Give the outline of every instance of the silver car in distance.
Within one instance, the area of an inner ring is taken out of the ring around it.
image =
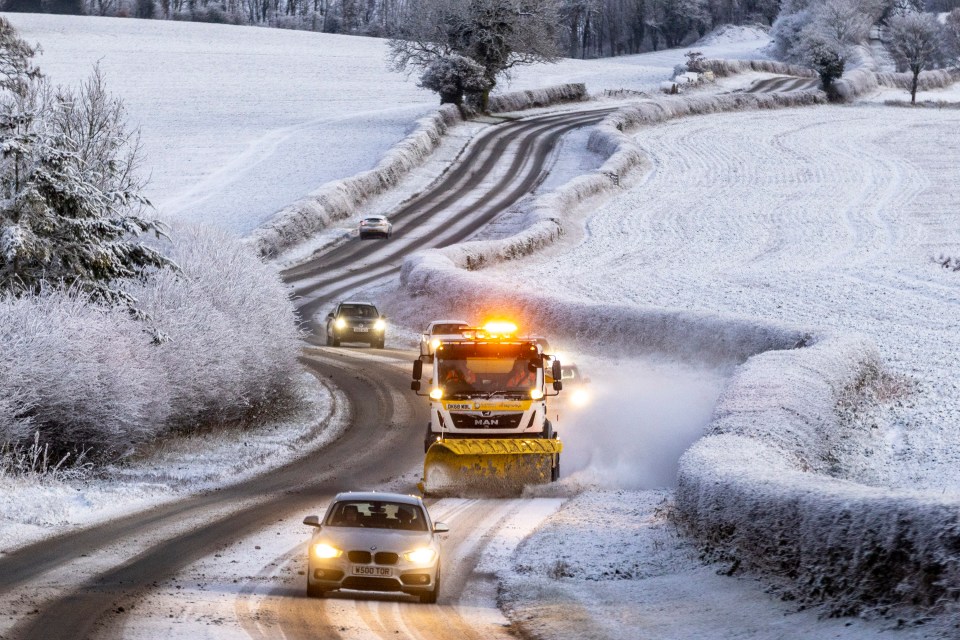
[[[361,240],[373,237],[390,238],[392,234],[392,225],[386,217],[378,215],[376,216],[369,216],[361,220],[359,227],[359,237]]]
[[[440,543],[438,535],[450,530],[444,523],[433,523],[420,497],[400,494],[372,492],[346,492],[337,495],[321,520],[315,514],[304,518],[304,524],[315,528],[308,550],[307,593],[308,597],[322,597],[327,592],[335,590],[398,592],[418,596],[423,603],[436,603],[440,590]]]

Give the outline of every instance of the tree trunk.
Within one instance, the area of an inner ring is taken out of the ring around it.
[[[915,67],[912,69],[913,73],[911,88],[911,104],[915,104],[917,88],[918,88],[918,79],[920,71],[919,67]]]

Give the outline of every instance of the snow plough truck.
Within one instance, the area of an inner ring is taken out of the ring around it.
[[[491,322],[480,328],[463,329],[462,336],[443,338],[430,353],[414,361],[411,387],[418,395],[430,397],[430,417],[424,439],[425,457],[423,477],[419,487],[425,495],[510,495],[518,493],[526,485],[556,481],[559,477],[562,444],[547,415],[547,398],[558,395],[562,388],[560,361],[546,354],[536,340],[516,336],[517,328],[512,322]],[[426,381],[428,389],[421,390],[425,361],[433,366]]]

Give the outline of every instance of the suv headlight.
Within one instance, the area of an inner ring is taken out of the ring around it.
[[[403,553],[405,559],[410,562],[418,564],[428,564],[432,563],[436,556],[436,551],[431,548],[422,548]]]
[[[347,325],[346,320],[342,318],[337,318],[334,324],[335,328],[340,329],[344,329]]]
[[[382,319],[377,319],[374,324],[374,329],[378,331],[382,331],[385,329],[386,325],[385,321]]]

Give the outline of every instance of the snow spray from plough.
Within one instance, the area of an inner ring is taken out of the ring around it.
[[[560,361],[543,352],[543,339],[515,337],[516,325],[495,321],[480,328],[464,329],[460,336],[446,338],[434,344],[414,362],[411,389],[431,399],[430,421],[426,428],[424,474],[419,486],[423,493],[433,495],[517,495],[527,484],[539,484],[558,480],[562,444],[547,415],[547,397],[556,396],[562,388]],[[432,363],[429,393],[420,392],[424,361]]]

